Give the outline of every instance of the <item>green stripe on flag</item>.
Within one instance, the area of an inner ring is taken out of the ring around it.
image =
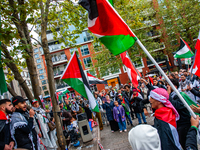
[[[70,78],[66,79],[61,79],[65,82],[80,94],[87,99],[88,99],[85,89],[83,82],[78,79],[79,78]]]
[[[177,52],[174,56],[174,58],[190,58],[195,54],[191,53],[190,49],[189,51],[180,55],[177,54]]]
[[[137,39],[136,37],[132,37],[129,35],[116,35],[112,36],[104,36],[98,39],[100,39],[100,40],[110,51],[112,53],[115,55],[117,55],[127,50],[134,45],[134,44]]]
[[[91,110],[95,112],[100,112],[97,104],[94,109]]]
[[[0,52],[0,81],[1,79],[0,88],[0,95],[3,95],[3,93],[7,92],[7,86],[5,78],[3,69],[1,59],[1,49]],[[0,45],[1,47],[1,43],[0,41]]]

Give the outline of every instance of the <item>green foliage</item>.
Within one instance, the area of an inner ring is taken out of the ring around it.
[[[180,1],[166,0],[162,0],[164,1],[160,1],[159,6],[158,12],[159,16],[163,16],[159,18],[165,24],[161,25],[162,39],[165,41],[166,47],[167,52],[169,53],[173,52],[177,50],[179,46],[180,37],[181,37],[188,43],[190,47],[194,50],[195,44],[194,38],[195,40],[198,36],[199,32],[200,19],[197,13],[198,12],[200,11],[200,2],[196,0],[184,0]]]

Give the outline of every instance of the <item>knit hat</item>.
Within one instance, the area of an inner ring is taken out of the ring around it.
[[[33,99],[35,100],[32,100],[31,104],[33,105],[35,103],[39,101],[37,99]]]
[[[150,97],[151,97],[156,100],[162,102],[165,106],[166,107],[170,108],[171,109],[172,109],[176,116],[176,120],[179,120],[180,117],[177,111],[174,107],[169,100],[169,95],[167,91],[165,89],[161,88],[157,88],[153,90],[150,92]]]
[[[161,145],[160,138],[158,134],[157,129],[153,127],[150,125],[138,125],[130,130],[128,135],[128,139],[131,146],[133,150],[161,150]]]

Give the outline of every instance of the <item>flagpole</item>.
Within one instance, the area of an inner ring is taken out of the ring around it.
[[[190,107],[178,91],[170,80],[166,75],[159,65],[157,63],[155,60],[147,50],[138,38],[137,41],[137,42],[142,49],[149,58],[160,72],[164,77],[169,84],[172,88],[183,103],[184,105],[188,110],[192,116],[196,119],[196,116]]]
[[[193,68],[195,60],[197,50],[195,50],[195,56],[194,54],[193,62],[191,66],[191,68],[190,79],[191,81],[191,77],[193,70]]]

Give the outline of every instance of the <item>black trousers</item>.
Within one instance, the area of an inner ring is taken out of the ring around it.
[[[183,149],[186,150],[185,143],[186,145],[186,137],[189,129],[191,125],[189,124],[185,124],[187,125],[181,125],[178,127],[177,128],[178,133],[179,137],[179,141]]]

